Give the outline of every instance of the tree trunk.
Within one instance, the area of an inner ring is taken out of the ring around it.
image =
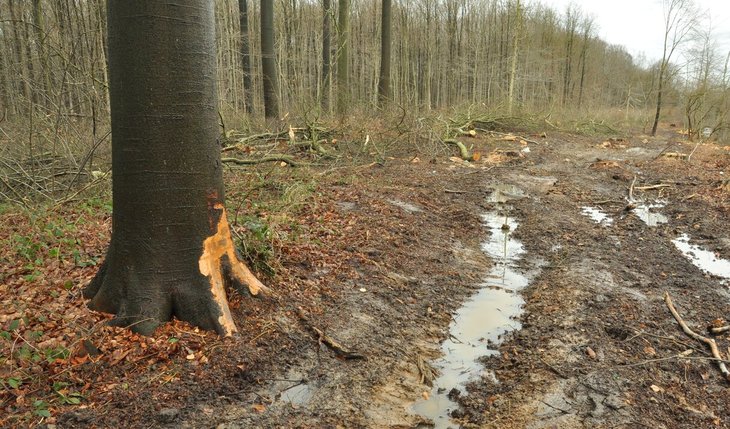
[[[23,55],[25,51],[23,45],[19,29],[21,26],[15,10],[14,0],[9,0],[9,8],[11,20],[13,21],[13,33],[16,68],[16,73],[18,73],[19,86],[21,94],[22,94],[24,103],[29,103],[31,99],[31,89],[29,83],[30,79],[27,74],[28,67],[26,65],[26,60]],[[24,106],[18,109],[19,111],[24,112],[29,110]]]
[[[274,0],[262,0],[260,5],[261,21],[261,39],[262,69],[264,93],[265,118],[273,118],[277,118],[279,113],[278,100],[278,75],[276,61],[274,34]]]
[[[349,19],[350,11],[349,0],[339,0],[338,7],[338,20],[337,24],[338,38],[337,63],[337,109],[338,113],[343,114],[347,111],[350,97],[349,78],[349,40],[350,26]]]
[[[382,0],[381,31],[381,58],[379,82],[378,88],[379,96],[379,100],[382,105],[391,99],[390,85],[391,63],[391,0]]]
[[[264,287],[237,258],[225,213],[217,115],[214,3],[208,0],[182,0],[172,3],[143,0],[108,0],[109,69],[112,129],[113,213],[111,242],[105,260],[96,276],[84,291],[91,309],[116,314],[113,325],[128,326],[138,332],[149,334],[160,324],[175,317],[205,329],[215,330],[222,335],[230,335],[236,331],[228,306],[224,286],[246,287],[251,294],[256,294]]]
[[[325,111],[329,111],[330,102],[331,74],[331,12],[332,14],[331,0],[323,0],[323,16],[322,27],[323,31],[322,40],[322,62],[321,103],[322,107]]]
[[[250,43],[248,19],[248,0],[238,0],[239,10],[240,52],[242,63],[243,83],[245,110],[249,115],[253,113],[253,94],[250,49]]]
[[[521,36],[521,20],[522,22],[520,0],[516,0],[515,11],[515,25],[512,50],[510,71],[508,93],[508,112],[512,115],[514,103],[514,90],[516,78],[517,65],[517,61],[519,50],[519,44]]]
[[[664,60],[660,66],[660,71],[658,81],[658,87],[656,109],[655,116],[651,132],[651,136],[655,136],[657,132],[658,124],[659,123],[662,104],[663,87],[664,79],[665,67]]]

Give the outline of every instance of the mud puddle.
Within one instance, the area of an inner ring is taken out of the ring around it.
[[[655,210],[666,206],[666,201],[661,201],[649,202],[637,201],[635,204],[635,208],[632,210],[647,226],[654,227],[668,222],[668,218],[669,217]]]
[[[522,328],[518,320],[524,301],[517,292],[529,285],[529,280],[516,266],[525,253],[522,243],[512,238],[510,233],[518,227],[518,223],[509,216],[509,208],[500,204],[498,209],[483,215],[484,225],[490,230],[490,239],[482,244],[482,250],[494,261],[494,265],[484,280],[479,291],[463,304],[455,315],[449,330],[451,336],[441,344],[442,357],[431,364],[439,370],[439,376],[434,380],[433,387],[428,398],[415,403],[411,409],[413,413],[432,420],[435,428],[451,428],[450,413],[459,407],[451,398],[462,390],[466,382],[477,377],[484,370],[477,361],[480,357],[499,354],[494,349],[506,332]],[[491,200],[500,203],[525,196],[516,187],[493,192]]]
[[[589,218],[596,223],[605,226],[609,226],[613,223],[613,219],[607,214],[600,209],[595,207],[585,206],[581,208],[581,213]]]
[[[672,241],[676,248],[682,252],[686,258],[703,271],[718,277],[725,279],[722,283],[727,284],[730,279],[730,261],[719,258],[712,252],[690,243],[690,239],[687,234],[683,234]]]

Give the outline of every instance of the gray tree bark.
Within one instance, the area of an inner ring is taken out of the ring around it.
[[[331,20],[332,9],[331,0],[323,0],[323,15],[322,28],[323,32],[322,39],[322,65],[321,88],[321,98],[322,108],[327,111],[329,111],[330,101],[330,92],[332,75],[331,68]]]
[[[381,104],[385,103],[391,98],[390,85],[391,63],[391,15],[391,0],[382,0],[381,29],[381,60],[379,82],[378,88],[379,94],[379,100]]]
[[[349,75],[350,15],[350,0],[339,0],[338,7],[338,20],[337,24],[338,38],[337,61],[337,109],[338,113],[343,114],[347,111],[350,98]]]
[[[116,314],[112,324],[131,327],[134,331],[149,334],[160,324],[174,317],[227,336],[236,331],[227,303],[224,286],[247,287],[253,295],[263,287],[236,258],[225,213],[217,111],[214,5],[210,0],[179,0],[174,3],[144,0],[108,0],[108,34],[112,137],[113,206],[111,242],[105,260],[96,276],[84,291],[91,309]]]
[[[274,4],[273,0],[261,0],[261,42],[262,68],[264,96],[265,117],[268,119],[273,118],[277,118],[279,113],[278,100],[278,75],[276,63],[274,32]]]
[[[253,114],[253,92],[251,66],[250,49],[250,41],[248,19],[248,0],[238,0],[239,10],[240,51],[242,64],[243,82],[245,110],[248,114]]]

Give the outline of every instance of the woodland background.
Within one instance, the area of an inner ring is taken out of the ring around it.
[[[273,5],[274,15],[272,34],[274,39],[275,73],[278,79],[276,116],[280,127],[290,123],[361,117],[400,118],[399,126],[416,126],[425,119],[462,117],[457,126],[476,116],[516,120],[538,117],[549,125],[579,131],[610,131],[623,127],[650,128],[658,90],[658,75],[664,64],[663,118],[689,129],[689,137],[699,137],[701,128],[711,127],[714,139],[725,140],[728,106],[728,57],[717,50],[710,30],[699,13],[680,8],[676,15],[693,14],[671,63],[631,57],[624,48],[599,40],[593,19],[574,5],[559,12],[535,2],[526,3],[513,0],[420,0],[391,2],[392,48],[388,103],[379,102],[378,91],[381,56],[382,1],[369,0],[282,0],[255,2],[244,0],[217,0],[218,76],[222,124],[245,133],[261,126],[264,109],[261,44],[261,5]],[[0,136],[0,189],[4,200],[25,200],[28,194],[51,194],[99,170],[97,159],[107,160],[110,144],[105,35],[105,0],[3,0],[0,5],[0,117],[3,121]],[[62,160],[63,167],[50,171],[51,179],[33,174],[33,168]]]

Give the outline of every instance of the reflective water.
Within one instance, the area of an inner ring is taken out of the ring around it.
[[[605,226],[609,226],[613,223],[613,219],[609,215],[605,213],[599,208],[585,206],[581,208],[581,212],[592,220],[596,223],[601,224]]]
[[[730,281],[730,261],[718,257],[712,252],[704,249],[699,246],[689,243],[689,235],[683,234],[671,242],[696,266],[702,270],[713,275],[723,278]]]
[[[436,429],[450,428],[450,412],[459,406],[447,396],[454,387],[463,390],[464,383],[474,378],[483,370],[477,359],[483,356],[497,354],[493,347],[500,342],[501,336],[509,331],[518,329],[522,326],[516,321],[522,310],[523,300],[517,292],[528,285],[528,279],[516,266],[525,251],[522,244],[518,241],[511,238],[511,232],[518,228],[518,223],[501,212],[494,211],[483,216],[484,223],[490,230],[490,239],[481,247],[495,263],[478,292],[469,299],[456,313],[450,327],[450,336],[441,346],[443,357],[433,362],[433,366],[439,370],[439,375],[434,382],[428,399],[416,402],[413,406],[413,412],[433,420]]]
[[[633,211],[647,226],[654,227],[660,224],[668,223],[668,217],[655,210],[659,208],[663,208],[667,203],[662,201],[652,202],[637,202]]]

